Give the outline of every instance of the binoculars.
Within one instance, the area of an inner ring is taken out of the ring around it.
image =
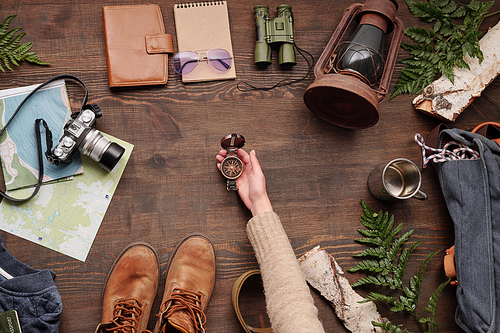
[[[285,66],[292,66],[296,64],[296,56],[294,48],[293,25],[293,17],[291,9],[292,7],[285,4],[277,6],[277,18],[269,19],[269,6],[258,5],[254,7],[256,22],[256,32],[255,65],[267,65],[271,64],[271,44],[281,44],[279,48],[279,64]]]

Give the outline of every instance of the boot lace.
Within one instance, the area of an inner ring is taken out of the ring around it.
[[[113,312],[113,317],[112,322],[117,326],[107,329],[108,332],[123,333],[139,333],[137,330],[138,320],[142,314],[142,303],[138,300],[134,298],[120,299],[115,305]],[[140,333],[151,333],[151,331],[147,330]]]
[[[165,313],[163,317],[166,318],[170,317],[171,314],[177,311],[186,311],[188,316],[194,324],[197,331],[202,332],[202,333],[206,332],[204,326],[206,322],[206,316],[203,311],[201,307],[201,294],[200,294],[183,289],[179,288],[172,291],[172,296],[165,301],[160,307],[160,313]]]

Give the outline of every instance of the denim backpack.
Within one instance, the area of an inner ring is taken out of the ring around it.
[[[456,294],[458,305],[455,316],[456,323],[466,332],[495,332],[500,324],[500,147],[498,143],[480,134],[457,129],[443,129],[444,125],[440,125],[434,132],[437,136],[436,150],[422,145],[424,155],[424,165],[430,160],[436,164],[441,189],[450,215],[453,221],[455,241],[454,246],[454,264],[456,272],[457,286]],[[428,144],[432,145],[432,132],[428,139]]]

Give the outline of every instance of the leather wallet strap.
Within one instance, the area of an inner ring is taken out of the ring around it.
[[[169,53],[173,53],[174,51],[172,38],[172,34],[156,34],[152,35],[146,36],[146,49],[148,54]]]
[[[232,302],[233,308],[236,314],[239,321],[246,333],[272,333],[273,331],[271,327],[265,328],[255,328],[248,325],[245,322],[239,308],[239,295],[243,285],[248,278],[255,275],[260,275],[260,270],[250,270],[241,275],[235,282],[233,286],[232,293]]]

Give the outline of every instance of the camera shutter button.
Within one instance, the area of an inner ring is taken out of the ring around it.
[[[63,150],[60,148],[55,148],[53,154],[57,157],[61,157],[63,154]]]
[[[85,123],[89,123],[92,119],[92,114],[86,110],[82,115],[82,121]]]
[[[64,147],[73,147],[71,146],[75,143],[74,142],[71,138],[67,137],[65,139],[64,137],[62,144],[63,142]]]

